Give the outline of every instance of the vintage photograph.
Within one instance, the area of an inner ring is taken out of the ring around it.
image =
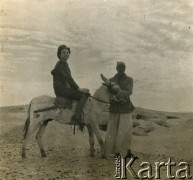
[[[67,0],[0,0],[0,179],[5,180],[76,180],[149,179],[193,179],[193,174],[193,17],[193,0]]]

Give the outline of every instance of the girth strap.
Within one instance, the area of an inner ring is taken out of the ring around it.
[[[56,106],[51,106],[53,107],[49,107],[41,109],[35,110],[34,113],[44,112],[47,111],[59,108]]]

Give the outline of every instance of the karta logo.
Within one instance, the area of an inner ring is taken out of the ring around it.
[[[169,179],[191,179],[192,177],[190,170],[190,165],[186,162],[181,162],[176,166],[177,163],[171,161],[171,158],[168,159],[168,162],[155,162],[154,165],[152,163],[148,162],[141,162],[141,163],[136,171],[132,167],[137,158],[135,157],[131,157],[130,159],[121,157],[122,156],[116,156],[115,159],[116,170],[115,174],[115,178],[118,179],[161,179],[161,167],[165,169],[164,174],[165,172],[164,177],[166,177]],[[173,173],[171,173],[175,170],[172,171],[172,167],[174,168],[174,166],[175,166],[177,170]]]

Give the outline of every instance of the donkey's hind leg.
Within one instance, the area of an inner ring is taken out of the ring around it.
[[[42,157],[46,157],[46,153],[45,153],[42,141],[42,138],[45,131],[46,126],[47,126],[49,121],[47,120],[48,121],[44,121],[43,124],[42,123],[37,133],[36,137],[39,147],[41,154]]]
[[[26,145],[29,139],[34,132],[34,131],[40,127],[40,123],[38,123],[32,126],[29,122],[27,129],[26,127],[26,132],[25,132],[23,141],[22,150],[22,155],[21,153],[22,158],[26,158]]]
[[[23,139],[22,152],[21,156],[23,157],[21,158],[26,158],[26,149],[27,139]]]
[[[90,127],[92,126],[87,126],[88,131],[89,135],[89,139],[90,149],[90,156],[93,157],[94,155],[94,150],[95,152],[94,145],[94,133],[92,128]]]

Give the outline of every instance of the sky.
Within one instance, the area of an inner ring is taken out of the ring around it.
[[[71,48],[71,54],[68,62],[72,72],[72,75],[79,86],[89,88],[92,94],[101,85],[100,72],[108,77],[112,77],[116,72],[115,67],[117,61],[124,61],[127,67],[126,74],[134,78],[134,86],[133,93],[131,97],[133,104],[138,107],[158,110],[180,112],[193,112],[193,14],[193,1],[189,0],[142,0],[83,0],[35,0],[31,1],[21,0],[0,0],[0,106],[28,104],[33,97],[39,96],[44,94],[54,96],[52,84],[52,77],[50,72],[58,60],[56,54],[59,45],[65,44]]]

